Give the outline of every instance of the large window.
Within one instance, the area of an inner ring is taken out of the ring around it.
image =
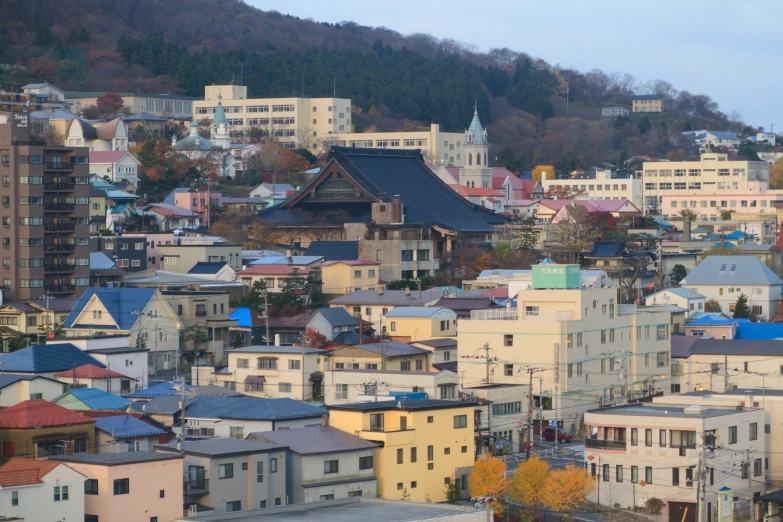
[[[373,456],[367,456],[365,457],[360,457],[359,462],[359,469],[364,470],[373,469]],[[415,461],[412,457],[412,462],[416,462]],[[415,448],[411,448],[412,452]]]
[[[324,462],[324,473],[329,474],[338,473],[339,469],[339,460],[329,460]]]
[[[233,473],[233,463],[228,463],[226,464],[220,464],[218,469],[219,473],[219,479],[233,478],[234,474]]]
[[[95,479],[86,479],[85,482],[85,494],[98,495],[98,481]]]
[[[466,428],[467,426],[467,415],[455,415],[454,418],[454,428],[457,429],[462,428]]]
[[[348,400],[348,384],[337,384],[336,387],[335,398],[338,400]]]

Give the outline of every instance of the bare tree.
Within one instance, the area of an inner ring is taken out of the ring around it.
[[[552,225],[552,235],[554,240],[559,243],[566,252],[571,263],[578,263],[580,255],[587,250],[598,237],[598,233],[595,227],[588,211],[581,206],[572,203],[562,208],[562,218],[557,222]]]

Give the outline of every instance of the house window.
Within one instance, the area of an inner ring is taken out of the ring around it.
[[[504,376],[512,376],[514,375],[513,364],[505,364],[504,367]]]
[[[54,500],[55,502],[68,500],[69,496],[68,495],[68,486],[54,486]]]
[[[651,467],[646,467],[645,470],[645,479],[648,485],[653,483],[653,468]]]
[[[373,469],[373,456],[367,456],[365,457],[360,457],[359,462],[359,469],[364,470]],[[411,461],[415,463],[414,452],[415,448],[411,448]]]
[[[616,482],[620,483],[623,482],[623,466],[621,465],[616,465]]]
[[[730,426],[729,429],[729,444],[736,444],[737,442],[737,426]]]
[[[12,491],[11,494],[11,502],[12,506],[18,506],[19,504],[18,491]]]
[[[637,483],[638,481],[638,466],[631,466],[631,482],[633,483]]]
[[[226,502],[226,512],[234,512],[241,511],[241,501],[237,500],[238,501],[232,501]]]
[[[86,479],[85,482],[85,494],[98,495],[98,480],[94,479]]]
[[[230,429],[230,438],[239,439],[244,439],[243,431],[243,427],[241,426],[231,426]]]
[[[290,383],[281,383],[283,382],[279,383],[279,392],[284,393],[290,393],[292,388]]]
[[[273,458],[271,459],[270,460],[270,473],[277,473],[277,458]]]
[[[749,426],[749,440],[754,441],[752,440],[757,440],[758,428],[758,427],[757,423],[750,423]]]
[[[299,360],[289,360],[289,370],[300,370],[301,368],[301,361]]]
[[[218,469],[219,473],[219,479],[233,478],[234,475],[233,470],[233,463],[228,463],[226,464],[220,464]]]
[[[411,365],[410,361],[401,361],[400,366],[400,370],[403,371],[410,371]]]
[[[505,334],[504,337],[504,346],[510,347],[513,346],[513,335],[507,334]]]
[[[338,460],[330,460],[324,462],[324,474],[329,474],[338,473],[339,468],[339,464]]]
[[[467,415],[455,415],[454,418],[454,427],[455,429],[466,428],[467,426]]]
[[[118,479],[114,480],[114,495],[129,494],[129,479]]]

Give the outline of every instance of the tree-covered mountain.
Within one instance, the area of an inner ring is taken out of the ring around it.
[[[236,0],[59,0],[5,0],[0,3],[0,65],[0,87],[13,88],[32,80],[47,80],[65,89],[119,91],[176,92],[202,97],[204,84],[233,82],[247,84],[250,96],[339,96],[352,99],[356,131],[413,128],[439,122],[444,130],[460,131],[469,123],[474,103],[478,103],[481,119],[489,124],[491,152],[498,162],[520,170],[538,163],[553,163],[561,172],[634,155],[682,157],[694,154],[693,149],[678,141],[680,131],[704,126],[719,130],[742,129],[741,116],[723,114],[709,96],[680,92],[664,80],[642,83],[629,75],[561,69],[510,49],[494,49],[482,54],[470,45],[420,34],[405,36],[385,28],[364,27],[351,22],[327,24],[259,10]],[[602,104],[630,104],[632,94],[642,92],[664,95],[667,114],[634,116],[610,122],[599,117]]]

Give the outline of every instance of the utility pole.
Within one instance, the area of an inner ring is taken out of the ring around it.
[[[528,368],[529,380],[528,407],[528,413],[526,437],[526,458],[529,459],[530,457],[533,438],[532,429],[533,396],[533,376],[534,368]]]
[[[753,507],[753,491],[751,473],[751,469],[750,450],[748,447],[745,451],[745,464],[746,474],[748,482],[748,491],[747,495],[749,506],[749,512],[752,520],[756,520],[753,514],[754,505]]]
[[[727,362],[728,357],[724,355],[724,390],[722,391],[727,392],[728,390],[728,360]]]
[[[543,397],[544,399],[543,392],[543,376],[539,376],[539,381],[539,427],[540,443],[543,443]]]
[[[181,431],[180,438],[181,444],[185,444],[184,443],[186,432],[186,406],[185,399],[186,401],[185,390],[185,382],[184,375],[180,382],[181,382]]]
[[[111,370],[110,368],[111,362],[107,363],[107,392],[111,394]]]
[[[490,385],[490,369],[491,359],[489,354],[490,348],[488,343],[481,348],[481,349],[485,350],[486,356],[486,375],[485,382]]]
[[[704,461],[705,457],[705,439],[702,433],[702,443],[699,448],[697,468],[697,479],[699,482],[697,486],[697,522],[704,522],[705,509],[704,506],[704,495],[706,480],[706,469]]]
[[[270,342],[269,311],[269,294],[268,289],[264,289],[264,304],[265,324],[265,328],[266,346],[271,346]]]

